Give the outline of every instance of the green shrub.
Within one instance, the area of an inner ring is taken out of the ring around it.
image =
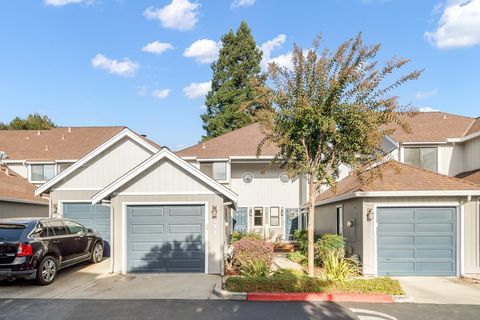
[[[294,231],[294,241],[296,241],[299,249],[300,253],[306,256],[307,255],[308,245],[308,235],[306,230],[298,230],[298,229]]]
[[[344,282],[336,282],[318,278],[310,277],[304,274],[290,270],[282,270],[267,278],[263,277],[259,278],[249,277],[229,277],[226,281],[225,286],[227,290],[235,292],[294,292],[339,293],[370,294],[382,294],[403,295],[404,293],[400,286],[399,281],[386,277],[367,279],[358,279],[348,280]]]
[[[268,268],[268,272],[270,270],[273,260],[273,245],[262,240],[252,240],[247,238],[243,238],[233,244],[233,266],[237,271],[241,273],[247,272],[252,272],[252,269],[257,268],[259,269],[264,267]],[[254,262],[262,265],[253,265]]]
[[[231,234],[231,243],[233,243],[242,239],[259,240],[263,240],[261,235],[257,233],[252,232],[248,233],[243,233],[236,231]]]
[[[300,252],[299,251],[295,251],[287,254],[287,258],[294,262],[299,263],[297,264],[303,265],[307,264],[307,257]]]
[[[335,234],[324,234],[315,244],[315,254],[317,262],[324,263],[324,261],[330,253],[330,252],[334,251],[339,256],[343,258],[345,254],[345,242],[343,236]]]
[[[324,254],[323,258],[324,274],[327,279],[333,281],[343,282],[350,276],[359,274],[358,262],[352,259],[348,258],[344,258],[343,251],[336,249],[330,249]]]
[[[269,277],[271,274],[271,265],[268,265],[265,261],[260,260],[256,261],[250,261],[241,266],[240,272],[242,276],[254,278],[262,278]]]

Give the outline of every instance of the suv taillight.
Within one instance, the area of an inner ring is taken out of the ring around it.
[[[29,244],[19,244],[16,256],[19,257],[25,257],[33,255],[33,253],[32,246]]]

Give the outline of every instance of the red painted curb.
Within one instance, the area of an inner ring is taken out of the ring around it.
[[[250,293],[247,293],[247,301],[305,301],[328,302],[356,302],[379,303],[393,303],[393,299],[391,295],[381,294],[358,294],[336,293],[292,293],[270,292],[254,292]]]

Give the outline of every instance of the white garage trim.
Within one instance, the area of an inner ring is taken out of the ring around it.
[[[127,206],[164,206],[187,205],[204,205],[205,223],[205,235],[204,239],[205,255],[205,274],[208,274],[208,251],[209,246],[208,239],[208,227],[209,229],[208,220],[209,214],[207,201],[195,201],[173,202],[145,202],[122,202],[122,249],[121,270],[121,274],[127,274],[127,239],[128,235],[127,224]]]
[[[373,253],[374,257],[374,275],[378,276],[377,238],[378,216],[378,208],[386,208],[397,207],[401,208],[416,207],[453,207],[456,209],[457,223],[457,228],[456,265],[456,272],[458,277],[464,274],[464,204],[461,202],[448,202],[414,203],[416,202],[410,203],[400,202],[398,203],[378,203],[374,204],[374,217],[372,221],[373,225],[373,235],[374,249]]]

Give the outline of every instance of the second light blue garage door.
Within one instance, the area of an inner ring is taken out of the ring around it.
[[[102,205],[92,205],[89,203],[63,203],[63,217],[74,220],[85,226],[85,227],[93,229],[98,232],[105,242],[105,249],[104,256],[110,256],[110,245],[111,241],[110,226],[110,207]]]
[[[142,206],[127,206],[127,272],[146,272],[153,273],[176,272],[205,272],[205,217],[204,206],[188,205],[170,206],[144,205]]]
[[[377,246],[378,274],[383,275],[456,275],[456,231],[457,225],[455,208],[377,208]]]

